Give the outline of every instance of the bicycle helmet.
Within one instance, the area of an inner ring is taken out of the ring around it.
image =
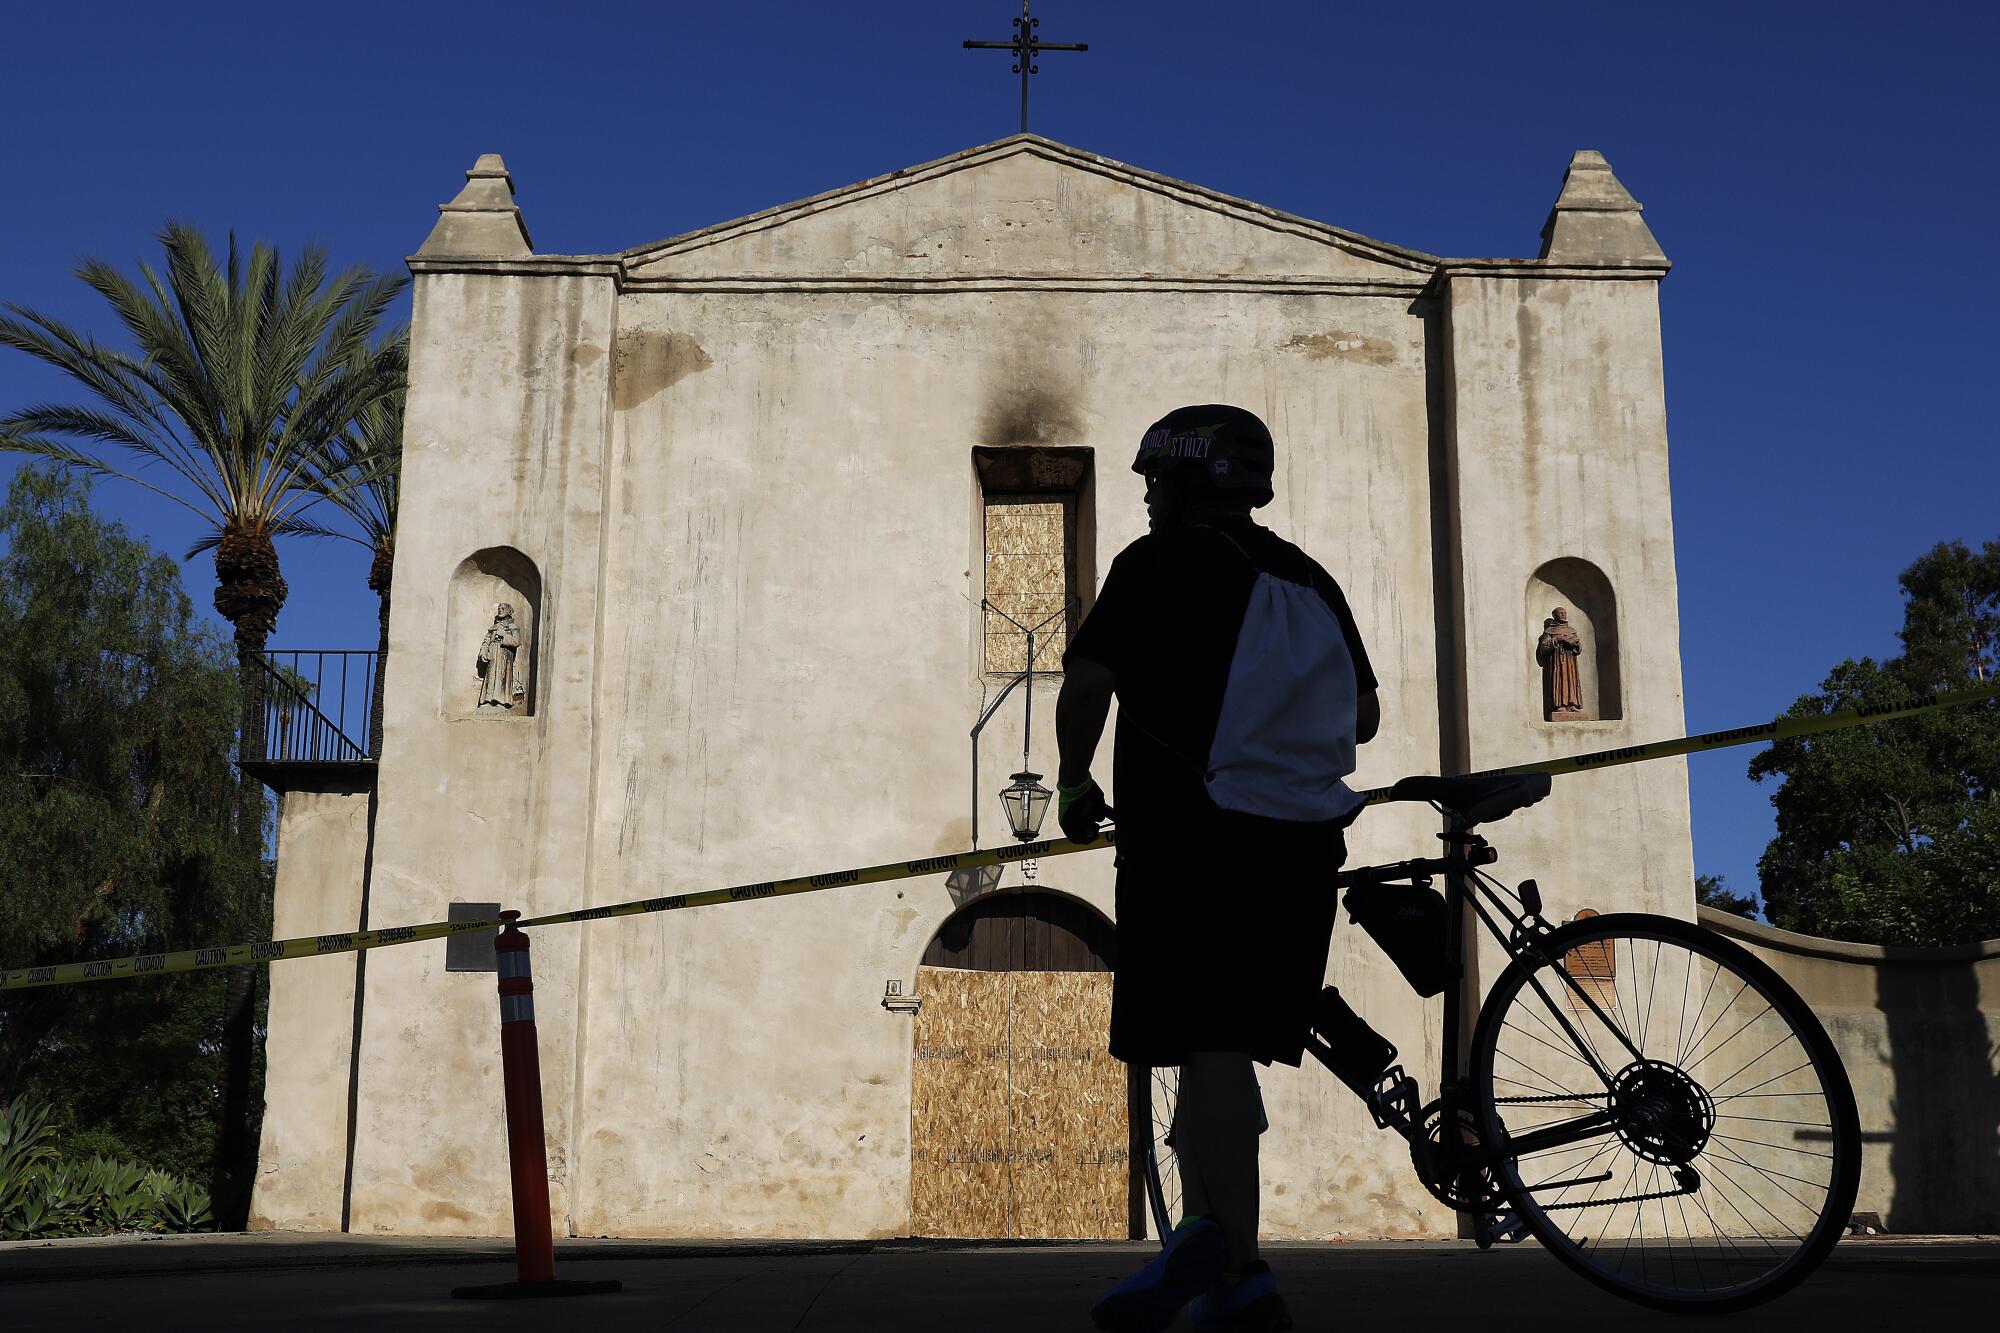
[[[1274,441],[1264,422],[1250,411],[1230,405],[1206,404],[1178,408],[1149,427],[1142,439],[1131,470],[1147,477],[1175,475],[1216,491],[1250,492],[1253,509],[1267,504],[1273,499]]]

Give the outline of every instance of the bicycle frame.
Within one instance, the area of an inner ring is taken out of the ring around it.
[[[1662,1309],[1741,1309],[1787,1290],[1812,1271],[1836,1242],[1859,1181],[1858,1118],[1833,1045],[1802,1000],[1753,955],[1691,922],[1639,912],[1615,913],[1601,922],[1558,924],[1542,917],[1541,893],[1532,879],[1512,888],[1485,871],[1499,856],[1473,824],[1443,810],[1442,855],[1350,869],[1334,876],[1336,894],[1367,886],[1393,890],[1345,900],[1420,996],[1445,995],[1438,1030],[1441,1064],[1436,1097],[1428,1101],[1389,1043],[1329,987],[1313,1012],[1304,1047],[1368,1107],[1374,1122],[1405,1139],[1417,1177],[1481,1248],[1534,1236],[1567,1266],[1607,1291]],[[1703,1157],[1719,1120],[1767,1120],[1755,1113],[1723,1117],[1719,1102],[1750,1095],[1818,1098],[1823,1111],[1767,1123],[1830,1128],[1824,1181],[1773,1170],[1746,1152],[1790,1145],[1714,1133],[1723,1146]],[[1668,1027],[1659,1059],[1647,1056],[1653,989],[1628,1023],[1618,998],[1626,968],[1612,951],[1623,940],[1634,986],[1642,983],[1631,941],[1652,939],[1655,982],[1661,944],[1688,954],[1684,992],[1698,962],[1706,973],[1691,1043]],[[1701,1063],[1768,1013],[1780,1039],[1750,1064],[1790,1040],[1796,1065],[1717,1101],[1680,1065]],[[1172,1230],[1160,1148],[1174,1146],[1155,1088],[1146,1188],[1162,1236]],[[1496,1059],[1513,1057],[1528,1078],[1547,1057],[1526,1046],[1510,1056],[1507,1032],[1578,1062],[1540,1083],[1501,1076]],[[1495,975],[1469,987],[1468,961],[1479,939],[1475,918],[1507,960]],[[1715,1046],[1705,1044],[1745,989],[1764,1005]],[[1779,1216],[1756,1193],[1759,1178],[1814,1216],[1810,1223]],[[1470,796],[1502,814],[1529,791],[1471,787]],[[1607,1240],[1593,1213],[1574,1230],[1565,1221],[1589,1209],[1630,1220]],[[1702,1027],[1716,978],[1737,979],[1712,1020]],[[1625,1158],[1602,1158],[1622,1142],[1631,1160],[1624,1183],[1600,1195]],[[1422,912],[1394,901],[1402,888],[1426,891]],[[1541,1036],[1512,1022],[1516,1004],[1541,1021]],[[1810,1068],[1797,1090],[1756,1091]],[[1784,1180],[1824,1190],[1816,1205],[1800,1198]],[[1692,1216],[1678,1204],[1680,1236],[1665,1202],[1692,1195]],[[1658,1201],[1659,1228],[1648,1234],[1646,1206]],[[1440,877],[1444,917],[1441,927],[1431,909]],[[1742,1206],[1760,1208],[1767,1222],[1755,1223]]]
[[[1509,957],[1557,963],[1540,952],[1538,943],[1555,928],[1540,915],[1539,894],[1532,880],[1524,881],[1517,911],[1506,888],[1480,869],[1498,860],[1498,853],[1483,837],[1453,822],[1440,837],[1447,845],[1446,855],[1342,871],[1336,878],[1337,890],[1365,884],[1429,888],[1435,878],[1445,883],[1447,986],[1441,1024],[1441,1070],[1438,1102],[1423,1104],[1417,1081],[1396,1062],[1368,1083],[1342,1067],[1334,1050],[1316,1033],[1308,1033],[1306,1049],[1368,1106],[1378,1127],[1392,1129],[1409,1142],[1419,1165],[1440,1145],[1430,1143],[1426,1112],[1439,1105],[1451,1114],[1472,1104],[1462,1054],[1468,997],[1465,992],[1466,918],[1469,908]],[[1601,1110],[1500,1143],[1452,1150],[1448,1164],[1455,1172],[1484,1170],[1507,1156],[1565,1146],[1614,1131],[1611,1113]],[[1579,1053],[1608,1089],[1614,1080],[1592,1048],[1551,1003],[1550,1008]],[[1556,966],[1567,988],[1639,1057],[1639,1053],[1585,987]],[[1529,982],[1547,1000],[1539,976]]]

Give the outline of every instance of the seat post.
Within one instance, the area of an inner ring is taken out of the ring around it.
[[[1466,970],[1463,955],[1465,937],[1464,922],[1466,886],[1463,873],[1453,865],[1446,870],[1446,953],[1448,965],[1446,998],[1443,1013],[1440,1080],[1447,1088],[1463,1080],[1466,1072],[1460,1055]],[[1450,853],[1462,850],[1463,823],[1457,813],[1447,808],[1447,862],[1457,862],[1460,858]]]
[[[1466,868],[1475,838],[1461,814],[1445,806],[1448,867],[1444,875],[1446,904],[1446,938],[1449,972],[1443,1009],[1440,1089],[1447,1116],[1456,1114],[1452,1107],[1468,1104],[1469,1051],[1463,1038],[1477,1010],[1477,959],[1467,951],[1477,947],[1477,934],[1466,929],[1472,890]],[[1460,1239],[1472,1237],[1480,1219],[1461,1211],[1457,1217]]]

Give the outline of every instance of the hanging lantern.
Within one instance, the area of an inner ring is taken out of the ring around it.
[[[1051,792],[1040,784],[1041,773],[1022,771],[1011,775],[1012,782],[999,793],[1014,837],[1023,842],[1031,842],[1037,838],[1052,796]]]

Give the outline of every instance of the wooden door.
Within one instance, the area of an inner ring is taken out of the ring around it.
[[[912,1130],[912,1232],[921,1236],[1059,1239],[1124,1238],[1131,1223],[1127,1071],[1105,1050],[1112,982],[1109,972],[989,972],[925,966],[918,970]]]

